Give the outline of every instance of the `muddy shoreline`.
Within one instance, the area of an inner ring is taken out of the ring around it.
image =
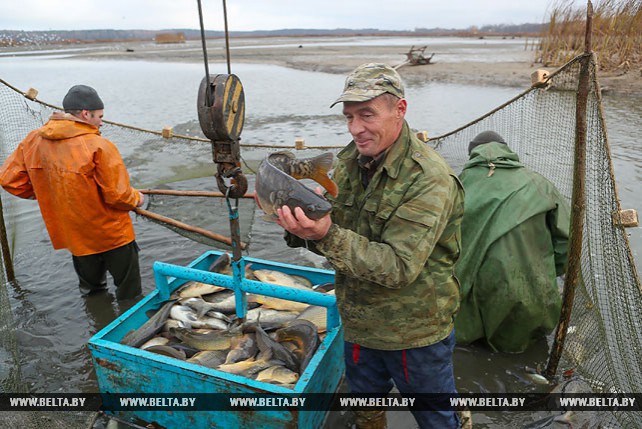
[[[381,45],[363,46],[315,43],[314,38],[280,38],[258,38],[236,39],[231,41],[230,56],[231,63],[257,63],[277,65],[301,70],[316,71],[338,74],[345,74],[364,62],[383,62],[396,66],[403,62],[408,46],[389,46]],[[428,47],[438,50],[430,64],[419,66],[403,66],[398,69],[402,77],[409,83],[419,83],[428,81],[480,85],[510,86],[526,89],[531,86],[531,75],[537,68],[553,72],[558,67],[546,67],[534,62],[536,52],[527,48],[529,41],[524,39],[525,49],[515,52],[515,61],[498,61],[495,55],[502,46],[491,43],[476,47],[480,55],[489,61],[444,61],[438,47]],[[181,62],[203,62],[203,53],[200,41],[188,41],[187,43],[159,45],[149,42],[121,42],[108,44],[74,45],[70,51],[70,45],[0,49],[0,53],[11,55],[11,51],[28,51],[34,56],[43,51],[68,50],[66,57],[123,60],[143,60]],[[598,71],[598,80],[604,96],[610,95],[642,97],[642,70]],[[208,63],[225,63],[227,58],[224,39],[208,40]],[[462,46],[466,44],[466,39],[462,39]]]

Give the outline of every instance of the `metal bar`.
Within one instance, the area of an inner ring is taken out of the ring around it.
[[[235,204],[233,208],[230,202],[230,198],[226,195],[226,201],[228,206],[230,226],[231,241],[232,247],[232,263],[237,262],[241,260],[242,256],[241,250],[242,250],[241,242],[240,237],[240,227],[238,211],[238,199],[235,199]],[[228,188],[228,193],[231,189],[233,188]]]
[[[224,21],[225,30],[226,50],[226,54],[227,68],[228,74],[231,74],[230,53],[229,45],[229,41],[228,22],[227,17],[226,0],[222,0],[223,5],[223,9]]]
[[[235,204],[233,208],[230,199],[226,194],[226,201],[228,206],[229,214],[230,231],[232,244],[232,260],[231,264],[234,278],[234,284],[241,285],[244,279],[245,266],[242,255],[240,245],[240,227],[238,211],[238,199],[235,199]],[[237,317],[244,321],[247,313],[247,298],[245,292],[239,287],[234,289]],[[228,195],[230,190],[233,188],[228,188]]]
[[[205,77],[207,84],[206,88],[207,94],[207,103],[211,102],[213,98],[211,92],[209,81],[209,72],[207,51],[206,44],[205,32],[204,27],[202,9],[201,4],[201,0],[197,0],[199,16],[200,27],[202,47],[203,51],[205,71]]]
[[[591,1],[587,1],[587,18],[585,38],[585,54],[581,64],[576,102],[575,157],[573,176],[573,184],[568,262],[564,285],[561,313],[547,367],[544,374],[548,379],[555,376],[563,349],[573,306],[576,287],[581,278],[581,261],[586,199],[585,191],[586,163],[587,104],[590,82],[591,42],[593,7]]]
[[[310,290],[297,289],[289,287],[245,279],[239,284],[235,280],[233,276],[200,270],[188,267],[180,266],[156,261],[153,265],[154,274],[157,281],[159,276],[165,276],[189,280],[198,281],[203,283],[221,286],[230,289],[240,288],[245,292],[263,295],[271,297],[300,302],[330,308],[336,304],[336,296]]]

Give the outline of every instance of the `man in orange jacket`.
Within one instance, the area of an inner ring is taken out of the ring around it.
[[[84,85],[75,85],[68,92],[63,101],[64,112],[55,112],[44,126],[31,132],[7,159],[0,169],[0,184],[7,192],[22,198],[37,200],[54,249],[68,249],[73,257],[74,268],[79,278],[80,291],[84,295],[106,289],[106,271],[110,272],[117,288],[116,295],[118,300],[134,298],[142,292],[137,245],[129,211],[143,204],[143,194],[131,187],[128,173],[118,150],[114,144],[100,135],[104,105],[94,88]]]

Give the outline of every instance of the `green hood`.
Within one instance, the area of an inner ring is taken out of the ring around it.
[[[462,290],[462,304],[456,322],[456,334],[459,342],[466,343],[485,336],[491,346],[504,351],[522,351],[529,343],[531,335],[540,330],[549,331],[558,319],[560,302],[555,277],[564,271],[570,214],[567,202],[550,181],[525,167],[514,152],[507,145],[495,142],[480,145],[474,149],[460,176],[465,191],[464,216],[462,223],[462,255],[457,264],[456,271]]]
[[[518,155],[510,150],[506,144],[491,142],[492,143],[483,144],[478,146],[471,152],[469,161],[464,165],[464,170],[470,168],[477,166],[488,166],[488,162],[492,162],[497,168],[519,168],[524,166],[519,160]]]

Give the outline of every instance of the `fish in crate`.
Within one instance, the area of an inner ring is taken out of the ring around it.
[[[250,293],[247,300],[249,309],[244,320],[236,317],[236,304],[234,292],[223,287],[191,281],[178,288],[151,318],[137,330],[125,336],[122,343],[166,356],[259,381],[293,388],[318,348],[326,329],[326,308],[299,302]],[[248,266],[245,271],[246,277],[279,286],[312,291],[314,286],[306,277],[288,274],[277,270],[261,269],[253,270]],[[219,273],[229,273],[229,264],[216,268]]]

